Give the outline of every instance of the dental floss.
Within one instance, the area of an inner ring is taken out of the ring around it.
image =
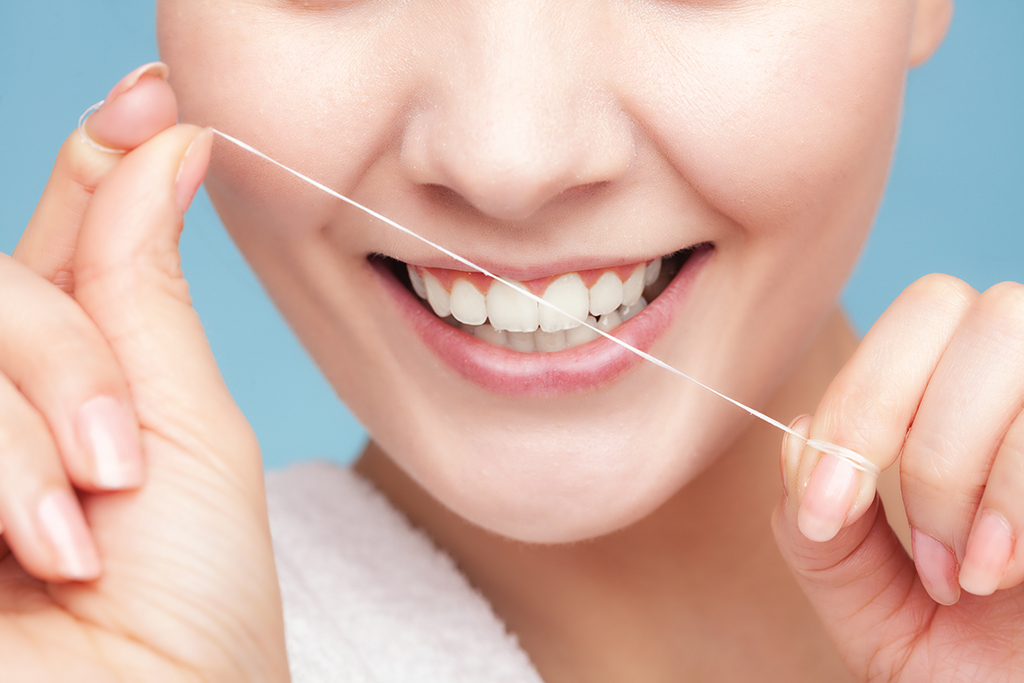
[[[539,304],[565,316],[645,360],[667,371],[691,382],[723,399],[763,421],[790,435],[805,441],[809,447],[844,461],[855,469],[877,478],[881,471],[875,464],[855,451],[818,439],[808,439],[786,425],[718,391],[661,360],[594,326],[572,315],[517,284],[505,279],[440,245],[416,233],[381,214],[349,198],[276,160],[242,141],[212,127],[213,133],[244,150],[278,167],[310,185],[360,210],[399,231],[427,245],[475,271],[507,286]],[[83,141],[99,151],[116,154],[125,154],[125,150],[119,150],[100,145],[85,132],[85,123],[89,116],[100,108],[105,102],[101,101],[85,111],[80,118],[78,128]]]

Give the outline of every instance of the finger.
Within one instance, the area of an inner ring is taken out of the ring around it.
[[[927,276],[908,287],[875,323],[847,364],[829,386],[815,414],[810,430],[811,437],[851,449],[884,471],[896,461],[917,408],[934,369],[976,293],[964,282],[945,276]],[[872,504],[875,494],[875,478],[853,468],[849,462],[809,452],[808,457],[791,460],[786,475],[791,490],[796,492],[800,503],[799,528],[811,540],[822,542],[834,537],[843,526],[853,521]]]
[[[179,125],[162,132],[126,156],[97,189],[84,221],[75,258],[76,299],[109,341],[130,386],[141,427],[163,435],[184,435],[197,441],[184,450],[202,455],[210,444],[222,441],[227,425],[243,419],[223,383],[181,273],[178,246],[184,211],[200,184],[208,164],[213,134],[193,126]]]
[[[41,199],[13,255],[36,272],[68,292],[73,290],[71,263],[81,221],[94,190],[102,179],[121,160],[121,155],[103,151],[88,142],[78,130],[67,138],[62,147]],[[177,108],[173,92],[166,82],[167,67],[159,62],[136,69],[115,86],[105,101],[104,106],[86,121],[85,130],[92,140],[106,147],[127,151],[133,149],[158,132],[174,124],[177,116]]]
[[[978,519],[977,533],[991,537],[1007,522],[1019,519],[1010,502],[1014,490],[1019,505],[1022,481],[1012,472],[1016,433],[1008,440],[1004,439],[1024,403],[1024,286],[1009,282],[990,288],[978,298],[947,348],[930,381],[905,444],[901,467],[903,492],[908,518],[916,536],[927,534],[931,543],[945,547],[942,564],[954,590],[958,587],[955,569],[965,558],[969,536],[983,495],[989,486],[994,503],[998,499],[1000,509]],[[1001,442],[1005,447],[998,477],[992,466]],[[1003,534],[1006,543],[1001,543],[1004,566],[1009,557],[1005,550],[1011,536]],[[981,590],[968,574],[967,584]],[[930,568],[921,566],[923,576]]]
[[[771,523],[782,555],[834,641],[842,645],[839,649],[846,664],[858,680],[896,680],[895,672],[875,669],[884,663],[905,661],[905,654],[896,650],[907,646],[911,634],[920,633],[937,608],[916,577],[913,563],[888,524],[880,501],[876,496],[860,516],[826,542],[811,541],[798,527],[799,497],[787,484],[786,494],[776,510]],[[782,449],[782,471],[795,469],[801,459],[819,457],[798,438],[787,436]],[[808,435],[812,418],[804,415],[791,426],[797,433]]]
[[[138,440],[138,429],[127,384],[109,345],[89,318],[75,302],[13,259],[0,254],[0,289],[6,296],[0,298],[0,374],[8,377],[45,421],[55,440],[68,475],[77,487],[88,490],[115,490],[138,486],[142,482],[143,470]]]
[[[20,392],[0,374],[0,457],[0,517],[2,521],[5,541],[26,571],[45,581],[89,580],[99,577],[100,565],[97,551],[78,502],[65,477],[45,421],[24,399]]]
[[[1021,503],[1021,493],[1024,489],[1024,415],[1018,415],[998,450],[969,538],[959,576],[960,586],[974,595],[989,595],[1000,589],[1012,588],[1024,581],[1024,551],[1016,541],[1024,525],[1024,507]]]

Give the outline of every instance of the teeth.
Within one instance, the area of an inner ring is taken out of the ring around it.
[[[583,326],[579,326],[570,330],[566,331],[566,345],[570,348],[584,344],[594,340],[600,337],[598,333],[587,327]],[[587,317],[586,322],[590,325],[596,326],[598,321],[593,315]]]
[[[614,311],[623,303],[623,284],[615,273],[609,271],[602,274],[597,281],[590,289],[590,313],[597,317]]]
[[[513,332],[533,332],[539,327],[537,303],[501,282],[495,281],[491,286],[486,297],[486,304],[487,314],[491,324],[495,329]]]
[[[468,278],[455,278],[450,293],[429,270],[408,266],[410,283],[418,296],[426,300],[437,315],[450,325],[473,335],[487,344],[524,353],[561,351],[594,341],[600,334],[562,313],[543,306],[501,282],[493,282],[485,296]],[[662,270],[662,258],[638,264],[624,283],[613,271],[604,272],[589,290],[578,273],[569,273],[556,278],[546,289],[543,298],[564,311],[607,333],[640,313],[649,304],[641,292],[657,280]]]
[[[430,272],[424,272],[423,277],[426,293],[426,297],[434,312],[441,318],[447,317],[451,313],[450,300],[450,294]]]
[[[415,292],[421,299],[427,299],[428,296],[424,281],[422,277],[412,265],[407,265],[407,269],[410,281]]]
[[[632,306],[640,299],[644,289],[645,281],[646,265],[641,263],[633,271],[627,280],[623,283],[622,288],[623,292],[622,299],[622,304],[626,306]]]
[[[457,279],[453,284],[450,297],[450,304],[451,314],[462,323],[469,325],[482,325],[487,319],[487,309],[484,295],[466,279]]]
[[[554,352],[563,350],[566,346],[566,331],[547,332],[540,330],[533,334],[536,350],[540,352]]]
[[[647,301],[642,297],[640,297],[637,302],[632,305],[624,305],[618,309],[618,314],[620,315],[622,322],[626,322],[644,309],[647,305]]]
[[[610,332],[622,323],[622,318],[617,310],[601,316],[598,320],[597,325],[598,328],[605,332]]]
[[[534,333],[517,332],[509,332],[508,337],[507,348],[516,351],[526,353],[532,353],[536,348]]]
[[[573,272],[560,277],[550,284],[542,298],[580,320],[585,319],[591,306],[590,301],[591,295],[579,275]],[[540,305],[538,313],[540,328],[545,332],[551,333],[574,328],[579,326],[579,322],[561,313]]]
[[[505,330],[496,330],[489,324],[483,324],[473,328],[473,334],[479,339],[494,346],[503,347],[507,346],[508,334]]]
[[[644,279],[645,286],[650,286],[657,280],[660,274],[662,265],[662,258],[658,257],[652,261],[647,265],[646,271]]]
[[[533,332],[520,332],[496,330],[488,323],[477,325],[466,325],[449,316],[445,321],[457,328],[462,329],[488,344],[524,353],[539,352],[555,352],[588,343],[600,337],[599,333],[583,325],[567,330],[548,332],[538,329]],[[619,325],[634,316],[646,307],[647,303],[642,297],[637,303],[629,307],[624,305],[598,319],[591,315],[586,318],[587,323],[609,333]]]

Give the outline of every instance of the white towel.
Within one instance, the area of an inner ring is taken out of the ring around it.
[[[424,534],[413,527],[374,488],[350,470],[326,463],[310,463],[268,473],[267,482],[271,527],[284,604],[288,654],[294,683],[370,682],[375,683],[541,683],[528,658],[480,594],[473,589],[448,556],[438,550]]]

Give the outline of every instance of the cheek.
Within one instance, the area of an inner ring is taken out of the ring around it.
[[[181,121],[217,128],[248,143],[270,156],[345,194],[359,193],[356,187],[374,159],[395,157],[399,116],[409,88],[398,67],[399,53],[376,46],[407,44],[386,19],[387,10],[377,10],[376,21],[358,21],[358,17],[313,13],[307,18],[259,2],[215,0],[162,0],[158,6],[158,35],[161,57],[171,66],[171,82],[179,97]],[[218,208],[250,224],[293,234],[304,227],[318,231],[337,206],[330,198],[224,141],[219,141],[207,179],[219,198]]]
[[[802,240],[822,235],[822,226],[853,222],[861,233],[865,232],[883,188],[900,113],[911,13],[893,0],[866,0],[855,3],[824,3],[821,9],[775,7],[721,23],[686,22],[658,54],[648,56],[650,63],[663,65],[657,90],[646,90],[642,97],[658,141],[685,177],[717,210],[752,234],[772,237],[800,235]]]

